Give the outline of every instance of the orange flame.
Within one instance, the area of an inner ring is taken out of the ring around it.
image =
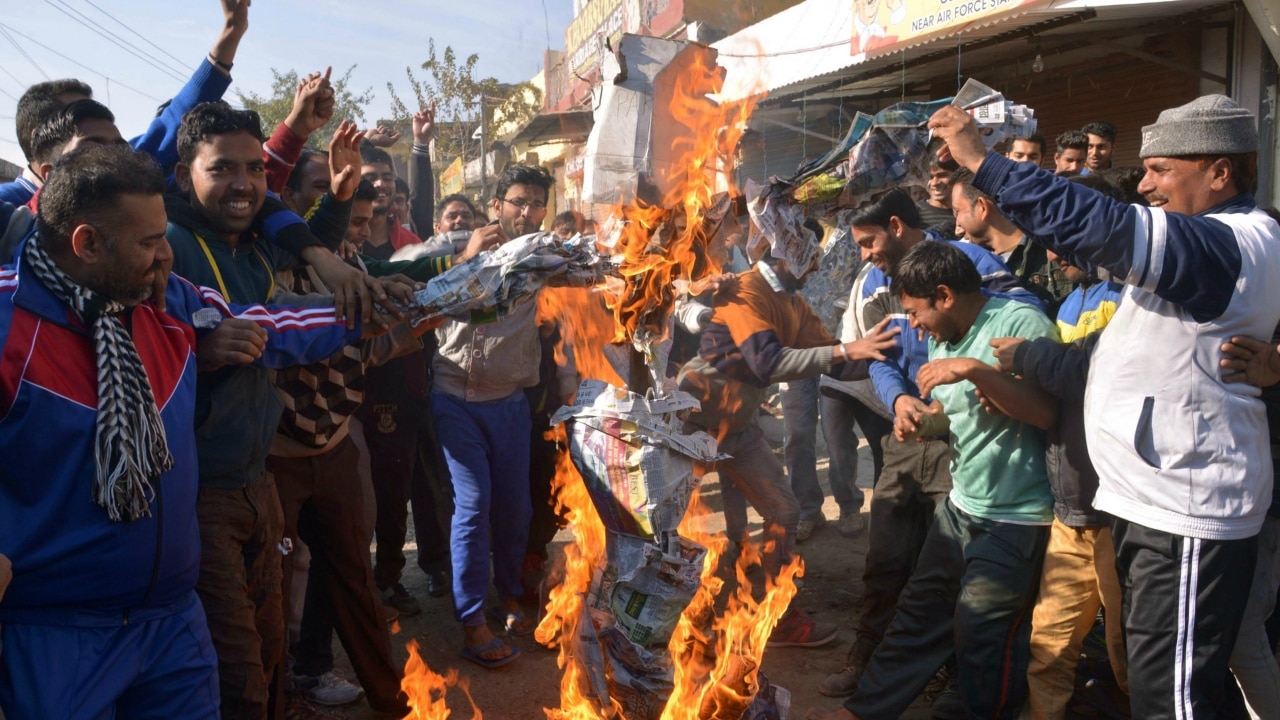
[[[673,138],[658,138],[658,127],[673,128],[655,121],[655,165],[659,170],[652,179],[659,190],[658,204],[642,204],[614,209],[626,221],[615,249],[622,257],[622,287],[606,293],[558,290],[540,293],[539,316],[559,320],[564,342],[571,346],[580,376],[625,385],[601,354],[607,343],[662,337],[676,296],[675,280],[694,282],[720,269],[720,255],[712,244],[719,220],[709,216],[719,193],[738,194],[731,177],[733,157],[758,96],[737,103],[717,105],[707,97],[722,90],[724,77],[708,49],[691,47],[663,71],[675,73],[675,83],[659,84],[654,107],[665,107],[679,128]],[[744,548],[734,568],[736,589],[721,609],[716,607],[727,580],[716,573],[729,541],[709,527],[710,511],[696,492],[678,532],[708,548],[699,589],[679,620],[667,648],[673,663],[673,688],[661,720],[717,720],[740,717],[756,692],[756,679],[768,638],[798,590],[793,578],[802,573],[802,562],[797,555],[776,579],[767,580],[762,599],[756,600],[746,572],[761,559],[755,548]],[[566,451],[560,457],[554,487],[558,506],[565,510],[576,541],[566,549],[564,581],[551,591],[546,615],[534,635],[541,644],[560,649],[558,664],[564,670],[559,710],[545,710],[555,720],[595,720],[602,716],[626,718],[615,700],[609,708],[597,708],[592,699],[590,679],[571,654],[580,622],[593,622],[583,607],[596,568],[605,564],[605,530],[580,475]],[[613,314],[611,323],[599,310],[602,295]],[[565,360],[565,350],[557,349],[557,362]],[[566,440],[564,427],[555,429]]]
[[[465,678],[459,678],[458,670],[451,668],[443,677],[430,670],[419,654],[417,640],[410,640],[407,644],[409,655],[400,687],[408,697],[408,702],[411,712],[406,716],[408,720],[446,720],[452,714],[446,704],[445,696],[450,688],[457,687],[462,690],[472,708],[473,720],[483,720],[483,715],[469,692],[469,681]]]

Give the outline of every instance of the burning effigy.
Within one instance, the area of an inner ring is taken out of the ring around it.
[[[727,537],[706,527],[710,512],[700,500],[700,473],[720,458],[715,438],[685,422],[699,400],[678,390],[667,362],[673,312],[680,294],[721,271],[714,242],[741,191],[732,183],[733,158],[753,108],[753,100],[721,104],[713,100],[725,81],[711,47],[625,34],[605,66],[606,81],[588,147],[584,199],[613,208],[599,234],[562,242],[544,233],[523,236],[461,264],[432,280],[416,297],[420,316],[466,316],[476,322],[500,318],[522,303],[537,302],[539,317],[555,321],[563,334],[556,361],[572,359],[583,381],[572,404],[556,412],[550,432],[563,446],[554,488],[557,505],[568,521],[575,540],[565,551],[562,580],[551,589],[535,640],[560,652],[561,701],[547,716],[567,720],[785,720],[790,704],[788,691],[772,685],[760,671],[768,638],[791,604],[804,563],[798,555],[754,586],[748,573],[762,562],[760,549],[749,545],[730,558]],[[808,268],[823,250],[802,223],[806,214],[840,218],[841,212],[894,187],[925,182],[932,141],[925,122],[940,105],[953,102],[977,116],[990,143],[1035,132],[1034,113],[971,80],[955,99],[894,105],[875,115],[859,114],[841,144],[787,179],[745,189],[756,244],[796,269]],[[415,666],[416,687],[431,689],[418,703],[429,708],[457,678],[434,676]],[[841,248],[838,231],[820,265],[839,273],[851,270],[831,248]]]

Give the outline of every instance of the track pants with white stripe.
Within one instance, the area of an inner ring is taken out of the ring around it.
[[[1228,662],[1235,644],[1254,573],[1257,539],[1218,541],[1177,536],[1117,518],[1113,519],[1113,536],[1122,591],[1132,717],[1147,720],[1202,720],[1219,717],[1228,675]]]

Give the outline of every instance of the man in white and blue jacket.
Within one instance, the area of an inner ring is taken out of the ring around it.
[[[1218,373],[1219,347],[1233,336],[1267,337],[1280,320],[1280,229],[1253,201],[1258,137],[1254,116],[1223,95],[1210,95],[1161,113],[1156,123],[1144,128],[1141,153],[1147,173],[1139,187],[1153,207],[1129,206],[1044,171],[987,153],[970,116],[946,107],[929,122],[956,161],[976,173],[974,181],[1018,227],[1079,267],[1100,271],[1125,284],[1124,298],[1095,352],[1085,397],[1086,439],[1100,480],[1094,507],[1112,515],[1118,574],[1122,584],[1133,716],[1151,719],[1215,717],[1222,700],[1228,664],[1253,575],[1257,537],[1270,505],[1273,488],[1266,418],[1257,387],[1223,380]]]

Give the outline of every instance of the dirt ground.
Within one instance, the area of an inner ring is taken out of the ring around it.
[[[451,598],[430,598],[425,591],[425,578],[410,556],[405,572],[404,585],[423,605],[422,615],[400,619],[400,632],[392,638],[398,662],[406,661],[405,642],[416,637],[429,668],[441,674],[454,667],[469,681],[472,695],[486,720],[544,720],[544,708],[558,708],[560,675],[556,651],[540,646],[532,637],[508,639],[522,651],[522,657],[501,669],[487,670],[464,660],[459,653],[463,633],[453,618]],[[840,702],[818,695],[817,685],[828,673],[839,670],[855,634],[856,621],[862,602],[861,577],[866,549],[866,531],[856,538],[847,540],[829,523],[798,547],[806,563],[804,585],[794,602],[818,621],[834,623],[841,629],[837,641],[825,647],[812,649],[778,648],[765,652],[763,670],[773,684],[789,689],[794,699],[790,719],[801,720],[809,708],[836,709]],[[321,710],[326,717],[360,720],[384,717],[372,712],[363,701],[344,708]],[[819,433],[819,475],[828,496],[823,513],[834,522],[839,510],[830,496],[826,478],[826,450]],[[447,696],[453,719],[466,720],[473,715],[462,693],[456,689]],[[859,485],[869,486],[872,478],[871,454],[864,441],[860,450]],[[703,496],[717,511],[720,506],[718,482],[712,474],[704,480]],[[761,422],[774,445],[781,446],[781,422],[766,416]],[[903,716],[907,720],[926,720],[929,710],[919,702]],[[552,552],[557,558],[571,538],[566,530],[557,535]],[[355,678],[340,647],[335,647],[340,670],[350,679]],[[752,530],[760,531],[760,517],[751,510]],[[868,489],[863,511],[868,509],[871,495]]]

